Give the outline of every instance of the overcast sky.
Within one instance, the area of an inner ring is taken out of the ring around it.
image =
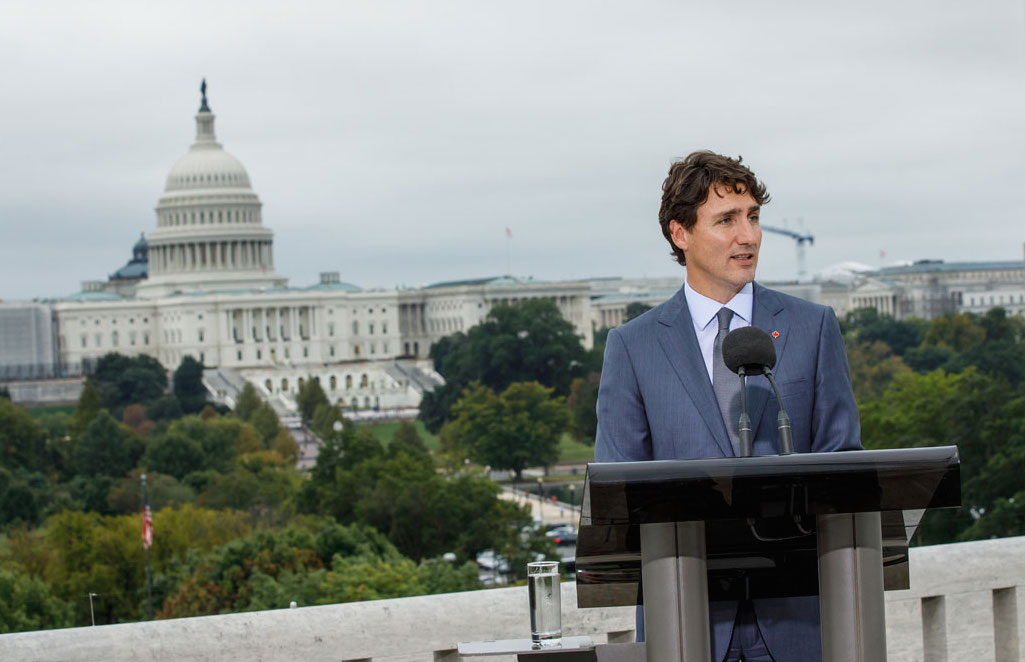
[[[245,164],[275,239],[276,270],[296,285],[310,284],[325,270],[366,288],[505,274],[508,226],[513,274],[544,279],[677,275],[656,222],[661,182],[671,161],[701,147],[745,157],[774,197],[763,213],[763,224],[802,228],[816,237],[807,254],[810,272],[844,260],[875,265],[922,258],[1022,260],[1025,234],[1021,201],[1025,153],[1025,0],[813,3],[767,2],[448,2],[48,2],[4,2],[0,32],[0,299],[62,296],[77,291],[81,280],[102,279],[126,262],[139,231],[151,232],[168,170],[193,141],[200,80],[205,76],[220,143]],[[796,276],[794,241],[766,234],[759,270],[761,281]]]

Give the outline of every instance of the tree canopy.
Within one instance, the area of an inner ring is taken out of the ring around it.
[[[471,385],[454,407],[448,437],[455,445],[464,450],[473,461],[496,468],[514,470],[517,480],[522,479],[522,472],[527,466],[552,464],[557,458],[559,438],[569,425],[570,416],[562,397],[552,397],[553,389],[544,387],[536,382],[511,383],[500,395],[479,383]]]
[[[155,358],[145,355],[130,357],[115,353],[109,353],[100,358],[88,380],[96,387],[100,395],[103,406],[119,418],[124,407],[134,403],[145,403],[155,400],[164,394],[168,385],[167,374],[164,368]]]
[[[499,305],[492,309],[484,322],[472,328],[465,334],[459,333],[444,338],[433,346],[431,352],[436,367],[446,380],[446,384],[425,395],[421,407],[421,417],[428,429],[437,433],[445,421],[451,419],[451,408],[471,382],[477,382],[496,391],[506,389],[511,383],[535,381],[552,389],[556,395],[567,396],[573,379],[585,373],[587,356],[580,339],[571,323],[565,320],[554,302],[546,299],[530,299],[510,305]]]
[[[303,381],[300,386],[296,401],[304,424],[308,425],[312,423],[317,408],[326,405],[331,405],[325,393],[318,380],[311,377]]]
[[[203,370],[203,365],[187,354],[173,374],[173,393],[178,399],[184,413],[198,413],[207,403],[207,392],[202,382]]]

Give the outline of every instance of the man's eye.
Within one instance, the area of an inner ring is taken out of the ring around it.
[[[758,223],[759,221],[759,216],[757,215],[753,215],[749,217],[749,220],[754,223]]]

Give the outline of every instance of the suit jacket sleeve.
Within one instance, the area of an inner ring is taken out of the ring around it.
[[[835,313],[828,307],[823,315],[818,346],[814,409],[812,415],[812,427],[813,435],[811,447],[812,452],[820,452],[861,449],[859,412],[853,395],[846,352]]]
[[[612,329],[608,334],[597,403],[597,423],[595,461],[602,462],[642,461],[653,459],[650,431],[638,381],[628,349],[618,329]]]

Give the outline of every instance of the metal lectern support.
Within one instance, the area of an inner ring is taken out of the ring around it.
[[[878,662],[886,660],[883,569],[882,562],[881,518],[878,512],[820,515],[817,519],[817,531],[822,650],[824,662]]]
[[[704,521],[646,524],[640,524],[643,594],[646,644],[646,655],[648,662],[708,662],[711,657],[706,554],[705,525]]]

